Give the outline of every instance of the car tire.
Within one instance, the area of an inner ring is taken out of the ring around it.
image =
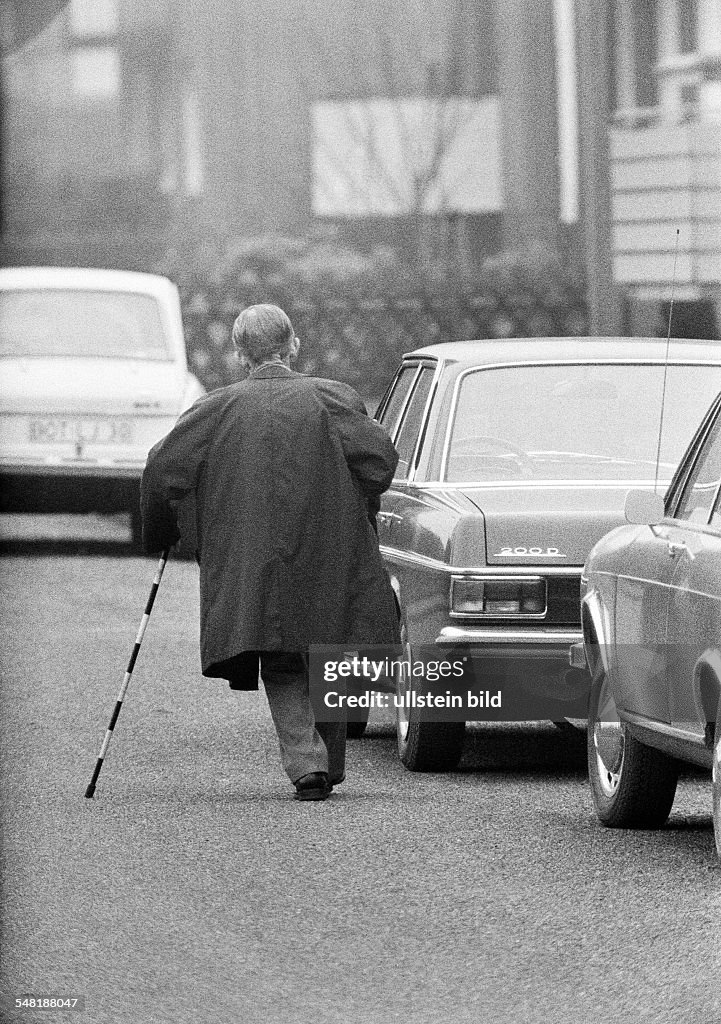
[[[605,826],[613,828],[658,828],[666,821],[674,801],[680,765],[676,760],[636,739],[619,718],[609,683],[600,656],[591,687],[587,735],[588,771],[594,806],[599,819]]]
[[[462,755],[465,733],[465,721],[451,722],[424,721],[422,709],[410,708],[400,708],[396,702],[396,721],[398,753],[401,761],[408,770],[419,772],[448,772],[456,768]],[[412,662],[412,651],[404,618],[401,617],[401,628],[402,660]],[[401,673],[396,672],[396,696],[400,697],[413,688],[414,680],[404,680]]]
[[[359,739],[364,735],[368,722],[370,708],[358,707],[357,708],[347,709],[346,735],[348,739]]]
[[[712,768],[712,796],[714,832],[717,855],[721,860],[721,699],[720,697],[716,713]]]

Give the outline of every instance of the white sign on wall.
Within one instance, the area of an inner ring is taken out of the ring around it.
[[[502,210],[502,187],[498,100],[494,95],[478,99],[433,97],[396,99],[382,98],[360,101],[318,102],[313,109],[313,211],[318,216],[347,217],[394,216],[413,214],[486,213]]]

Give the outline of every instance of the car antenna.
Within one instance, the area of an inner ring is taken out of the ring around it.
[[[671,293],[667,330],[666,349],[665,357],[661,406],[654,483],[654,493],[657,493],[660,462],[661,445],[663,428],[667,379],[670,345],[671,330],[674,300],[677,261],[679,238],[679,231],[677,227],[675,241]]]

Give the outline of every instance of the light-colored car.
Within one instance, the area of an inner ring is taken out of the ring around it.
[[[376,414],[401,453],[393,485],[383,496],[377,523],[382,554],[399,602],[406,661],[421,649],[451,661],[462,655],[470,659],[479,686],[504,687],[504,701],[527,695],[543,711],[534,718],[555,720],[585,718],[590,677],[568,661],[581,642],[580,580],[587,553],[604,534],[622,522],[626,491],[654,480],[657,457],[665,489],[692,433],[721,384],[721,346],[711,342],[673,341],[666,374],[666,340],[609,337],[488,340],[432,345],[406,355]],[[433,720],[408,704],[406,684],[397,707],[398,748],[403,764],[412,770],[450,770],[461,758],[465,722]],[[668,382],[663,443],[657,453],[658,423],[665,375]],[[557,696],[559,703],[582,705],[581,712],[551,706]]]
[[[628,524],[609,533],[590,552],[583,576],[582,609],[585,651],[594,679],[589,706],[588,749],[589,777],[594,803],[600,820],[609,827],[659,827],[665,822],[674,801],[680,759],[712,770],[713,814],[717,850],[721,857],[721,394],[708,412],[681,462],[664,500],[658,494],[630,491],[625,505]]]
[[[139,482],[149,448],[171,428],[180,413],[204,393],[200,382],[188,372],[178,291],[170,281],[160,276],[112,270],[61,268],[13,268],[0,270],[0,508],[4,511],[130,512],[134,542],[140,539]]]

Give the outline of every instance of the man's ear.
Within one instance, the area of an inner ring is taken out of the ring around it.
[[[289,355],[291,360],[296,358],[300,349],[300,339],[295,336],[291,344]]]
[[[247,372],[250,372],[251,368],[251,363],[247,356],[242,352],[238,349],[235,349],[235,354],[239,362],[242,369]]]

